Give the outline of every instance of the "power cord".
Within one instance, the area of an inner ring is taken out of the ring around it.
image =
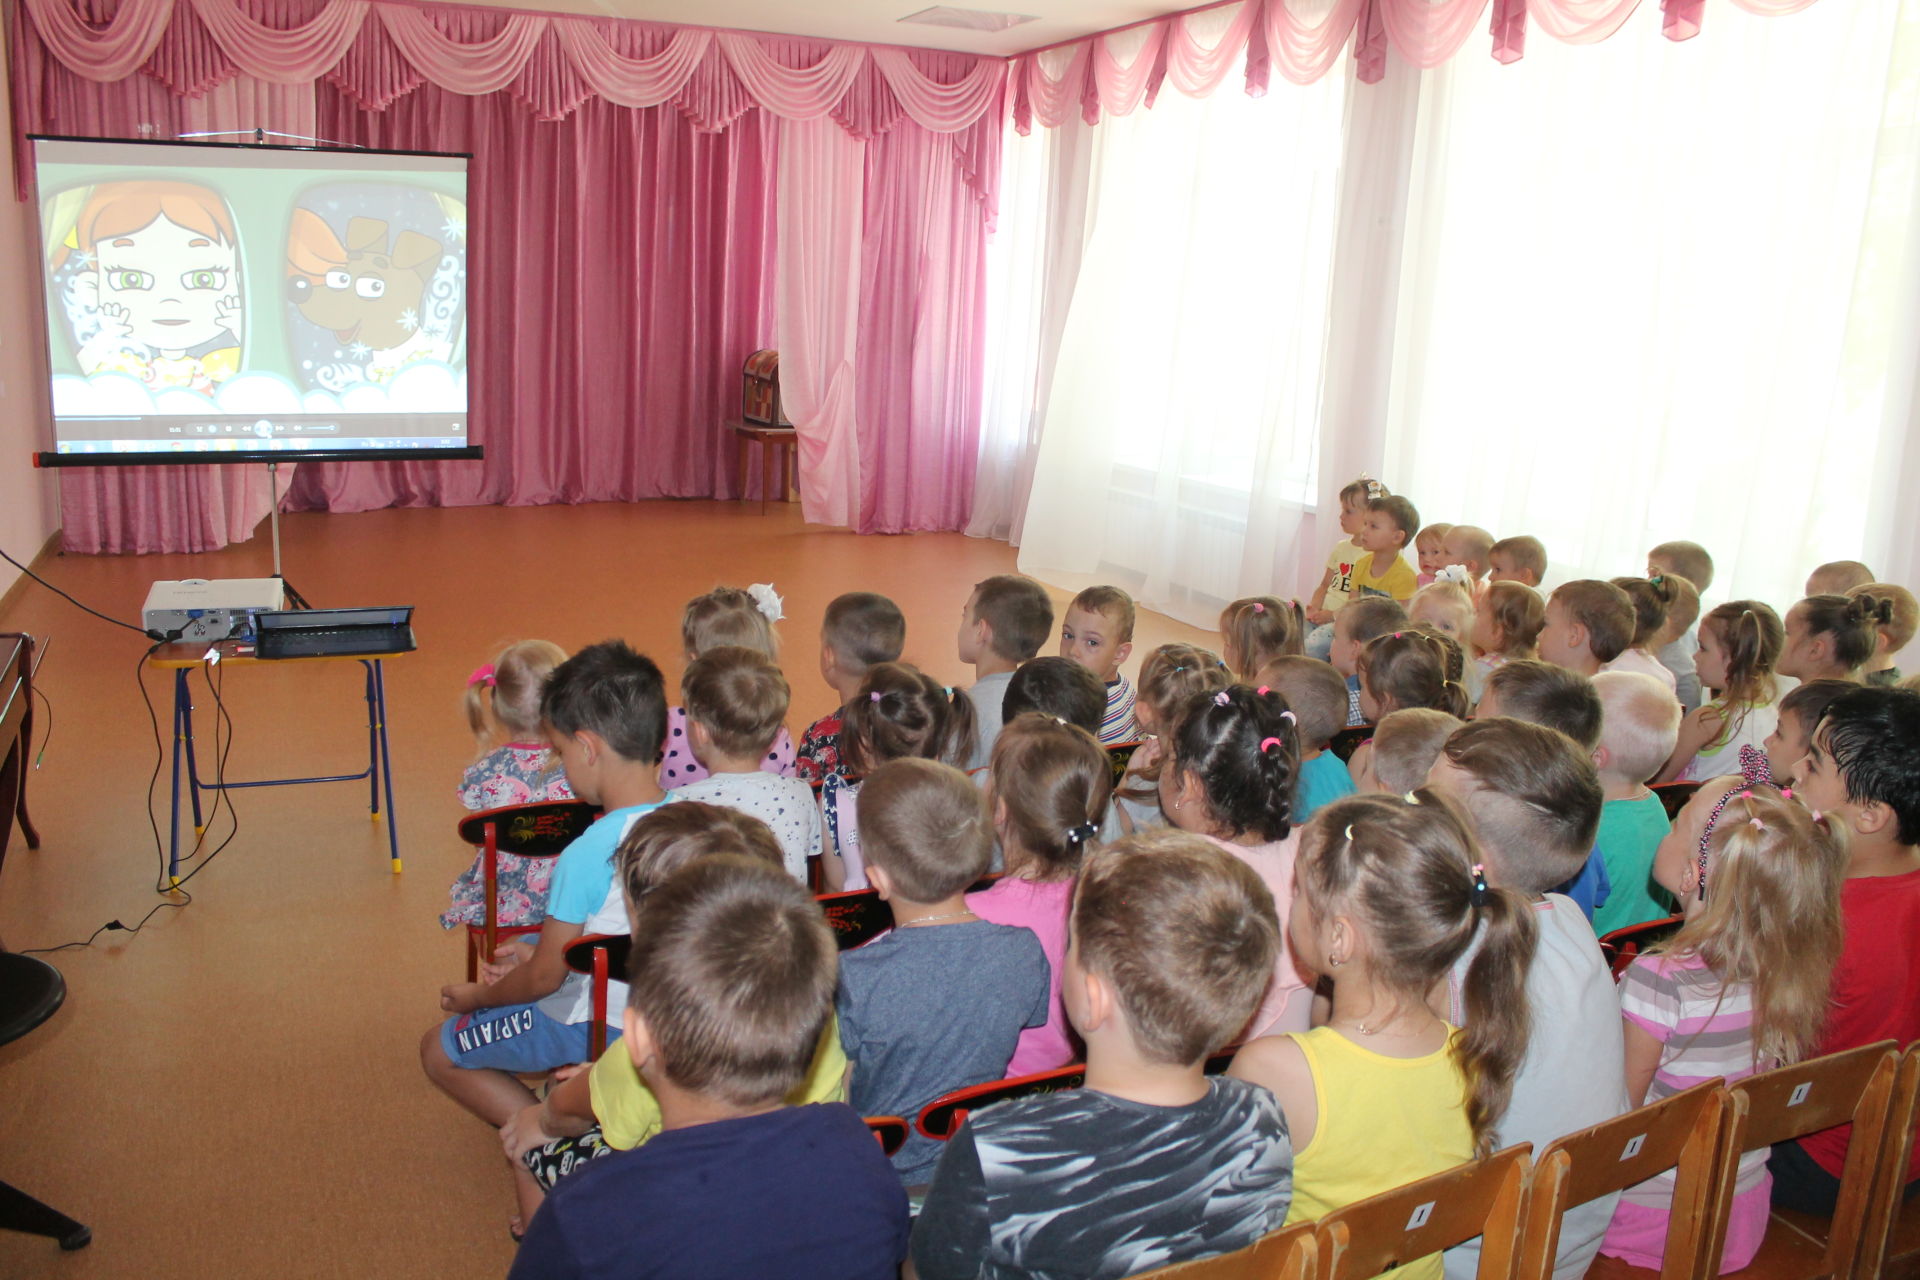
[[[232,748],[234,733],[232,722],[222,697],[223,675],[216,662],[210,661],[201,667],[216,705],[214,726],[215,798],[194,848],[182,861],[200,858],[209,831],[213,828],[223,802],[227,811],[230,828],[226,836],[187,874],[171,885],[172,890],[185,893],[184,885],[211,865],[215,858],[238,837],[238,819],[226,781],[226,765]],[[225,727],[224,740],[221,733],[223,722]]]
[[[30,579],[65,599],[76,607],[89,614],[113,625],[137,632],[158,643],[169,643],[181,639],[182,632],[178,630],[168,632],[136,626],[96,610],[41,577],[29,567],[7,553],[4,549],[0,549],[0,559],[13,566]]]

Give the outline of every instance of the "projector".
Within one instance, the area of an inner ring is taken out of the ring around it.
[[[149,630],[169,634],[179,630],[181,642],[215,641],[252,634],[254,614],[280,610],[284,605],[284,585],[280,578],[271,577],[246,579],[157,581],[152,585],[143,610],[143,626]]]

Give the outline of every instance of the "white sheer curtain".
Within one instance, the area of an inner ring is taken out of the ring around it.
[[[1226,599],[1271,587],[1293,532],[1318,499],[1318,411],[1326,347],[1347,80],[1336,75],[1306,88],[1283,84],[1258,101],[1233,89],[1195,100],[1166,88],[1153,108],[1104,121],[1091,132],[1085,243],[1047,398],[1021,544],[1021,568],[1063,586],[1097,580],[1125,585],[1145,603],[1196,623],[1211,624]],[[1251,522],[1285,536],[1247,536]]]
[[[1797,600],[1807,571],[1825,559],[1856,558],[1913,580],[1914,521],[1891,518],[1901,509],[1894,483],[1910,441],[1920,268],[1915,158],[1920,155],[1920,4],[1824,2],[1791,17],[1764,18],[1719,5],[1701,37],[1678,45],[1661,37],[1658,10],[1646,4],[1613,39],[1582,48],[1537,38],[1514,66],[1461,56],[1422,77],[1383,477],[1417,501],[1424,516],[1542,537],[1559,577],[1640,572],[1647,549],[1663,539],[1693,538],[1716,555],[1715,595]]]
[[[972,532],[1013,537],[1023,569],[1063,587],[1100,579],[1127,586],[1149,605],[1205,626],[1224,599],[1254,590],[1301,593],[1318,580],[1339,485],[1366,469],[1414,498],[1425,516],[1543,537],[1559,577],[1633,572],[1656,541],[1690,536],[1712,549],[1721,568],[1714,590],[1791,602],[1808,568],[1825,558],[1862,558],[1891,580],[1920,584],[1920,523],[1910,516],[1920,456],[1920,0],[1870,6],[1825,0],[1794,16],[1762,18],[1719,4],[1697,40],[1666,41],[1651,3],[1600,45],[1566,46],[1536,33],[1520,63],[1505,67],[1470,51],[1427,73],[1390,61],[1384,83],[1352,85],[1350,62],[1312,87],[1275,82],[1266,98],[1248,100],[1235,77],[1204,101],[1165,88],[1153,108],[1012,142],[999,238],[982,493]]]

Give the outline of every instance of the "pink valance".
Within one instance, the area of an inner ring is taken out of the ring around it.
[[[1013,57],[1006,92],[1014,127],[1025,135],[1035,123],[1054,128],[1077,114],[1091,124],[1106,115],[1126,115],[1144,103],[1149,108],[1164,81],[1188,96],[1207,96],[1223,83],[1244,55],[1246,92],[1264,94],[1273,71],[1294,84],[1308,84],[1329,73],[1351,41],[1360,81],[1372,83],[1382,78],[1389,47],[1410,65],[1430,69],[1459,53],[1487,16],[1492,56],[1506,64],[1523,57],[1529,19],[1554,38],[1569,43],[1593,43],[1614,34],[1642,0],[1240,0],[1236,4],[1207,6],[1128,27],[1125,45],[1139,50],[1123,63],[1114,32]],[[1699,33],[1705,0],[1660,0],[1665,35],[1681,41]],[[1784,15],[1808,7],[1815,0],[1732,0],[1740,7],[1759,15]],[[1223,34],[1211,41],[1198,38],[1196,16],[1207,12],[1206,26],[1220,27],[1220,9],[1230,9]]]
[[[123,0],[104,21],[91,18],[98,0],[20,0],[36,32],[54,59],[85,79],[112,83],[141,70],[184,97],[196,97],[239,73],[280,85],[325,80],[373,111],[426,83],[470,97],[508,89],[543,121],[564,119],[590,96],[630,109],[675,104],[699,129],[721,130],[750,107],[795,120],[832,119],[854,137],[873,138],[904,116],[932,133],[962,133],[1001,107],[1007,63],[1000,58],[972,57],[959,80],[922,68],[934,64],[950,72],[951,56],[929,59],[903,49],[574,16],[370,0],[317,0],[291,25],[262,19],[260,5],[240,0]],[[169,39],[171,33],[190,26],[194,39]]]

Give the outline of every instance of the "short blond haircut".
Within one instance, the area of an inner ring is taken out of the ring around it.
[[[1424,785],[1428,774],[1450,736],[1464,725],[1465,721],[1444,712],[1428,708],[1408,708],[1392,712],[1382,718],[1375,730],[1373,740],[1373,765],[1375,777],[1383,791],[1398,795],[1413,791]]]
[[[1885,638],[1889,655],[1898,652],[1911,642],[1920,623],[1920,604],[1912,592],[1896,584],[1871,582],[1847,591],[1849,596],[1870,596],[1890,607],[1891,619],[1877,627]]]
[[[1410,621],[1416,623],[1426,622],[1440,629],[1431,614],[1448,615],[1456,628],[1448,633],[1464,648],[1470,640],[1474,629],[1475,611],[1472,594],[1464,587],[1452,581],[1436,581],[1418,589],[1407,607]]]
[[[1518,535],[1500,539],[1489,548],[1489,558],[1495,554],[1504,555],[1512,561],[1516,569],[1530,570],[1535,578],[1532,585],[1539,586],[1544,580],[1549,564],[1546,549],[1541,539],[1528,535]]]
[[[778,665],[758,650],[737,646],[722,646],[708,650],[688,666],[680,685],[687,718],[704,726],[717,750],[731,756],[766,754],[782,729],[790,704],[790,688]]]
[[[1465,525],[1453,525],[1444,540],[1456,547],[1462,560],[1476,561],[1480,567],[1480,573],[1476,577],[1484,576],[1495,540],[1490,532],[1477,526]]]
[[[1073,597],[1067,607],[1097,614],[1114,624],[1117,642],[1125,643],[1132,641],[1136,620],[1136,606],[1130,595],[1120,588],[1108,585],[1097,585],[1085,588]]]
[[[776,662],[778,658],[778,640],[772,624],[752,596],[743,588],[721,586],[689,601],[683,613],[682,636],[684,649],[697,657],[716,647],[737,646],[755,649]]]
[[[1279,952],[1281,927],[1271,892],[1247,864],[1200,836],[1169,829],[1134,834],[1092,854],[1084,861],[1071,912],[1071,933],[1081,967],[1109,982],[1139,1051],[1151,1061],[1173,1065],[1193,1065],[1231,1041],[1255,1013]]]
[[[1600,746],[1608,752],[1608,763],[1599,769],[1603,776],[1643,784],[1663,766],[1675,750],[1683,711],[1672,690],[1652,675],[1640,672],[1614,671],[1598,673],[1591,681],[1602,707]]]
[[[1436,522],[1425,526],[1419,531],[1414,540],[1416,547],[1427,548],[1440,548],[1453,527],[1450,523]]]
[[[1677,575],[1686,578],[1702,592],[1712,585],[1715,570],[1711,555],[1701,544],[1685,540],[1673,540],[1656,545],[1648,554],[1649,561],[1660,561]]]
[[[1824,563],[1811,572],[1807,581],[1807,595],[1833,594],[1844,595],[1872,582],[1875,575],[1866,564],[1852,560],[1842,560]]]

